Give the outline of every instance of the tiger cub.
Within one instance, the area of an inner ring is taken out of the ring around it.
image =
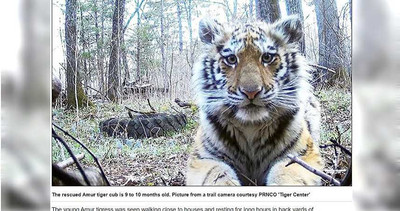
[[[195,140],[194,149],[188,162],[186,185],[320,185],[320,178],[297,164],[284,167],[289,161],[287,154],[298,156],[316,169],[322,169],[323,164],[318,147],[320,116],[319,104],[312,93],[312,88],[309,82],[308,66],[304,57],[298,52],[298,42],[303,36],[301,21],[295,16],[290,16],[271,24],[260,22],[230,25],[221,24],[215,20],[203,19],[199,25],[199,36],[204,45],[203,53],[194,67],[192,80],[200,113],[200,125]]]

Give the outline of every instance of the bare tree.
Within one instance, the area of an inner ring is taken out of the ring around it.
[[[235,18],[237,17],[237,12],[238,4],[237,0],[234,0],[233,3],[233,16],[232,14],[233,18]]]
[[[87,33],[84,25],[84,21],[82,5],[81,3],[79,8],[80,14],[80,21],[81,25],[80,32],[80,43],[82,47],[82,50],[79,57],[81,61],[79,64],[83,65],[83,73],[84,88],[85,86],[84,92],[85,90],[87,95],[88,93],[88,91],[86,87],[88,87],[89,80],[88,77],[90,71],[88,69],[88,56],[87,52],[88,48],[88,43],[86,39],[90,39],[87,37],[85,37],[86,32]],[[82,68],[77,68],[80,69]]]
[[[316,14],[317,20],[318,31],[319,45],[319,64],[325,67],[336,70],[341,68],[341,57],[339,39],[340,36],[339,19],[337,11],[337,7],[336,0],[314,0]],[[329,79],[332,73],[327,73],[325,79]]]
[[[352,24],[352,0],[349,0],[350,9],[349,14],[350,12],[350,21]]]
[[[125,42],[124,33],[121,37],[120,46],[121,50],[120,51],[121,55],[120,60],[121,66],[122,66],[124,71],[124,75],[123,84],[127,84],[130,79],[130,75],[129,70],[127,58],[127,48]]]
[[[124,27],[123,31],[125,34],[125,32],[129,25],[131,21],[135,16],[137,13],[138,17],[139,18],[140,18],[140,14],[139,16],[140,10],[142,6],[145,1],[146,0],[136,0],[136,5],[137,5],[135,10],[128,19],[127,22]]]
[[[192,66],[193,66],[194,61],[193,54],[193,37],[192,20],[192,0],[187,0],[183,1],[186,13],[187,20],[189,31],[189,53],[188,53],[190,56],[189,61],[190,59],[189,65]]]
[[[232,16],[233,16],[233,13],[230,8],[229,4],[230,0],[223,0],[223,2],[212,2],[214,3],[222,5],[224,10],[225,10],[226,21],[228,22],[230,21]]]
[[[161,62],[161,70],[163,74],[164,86],[164,92],[168,92],[167,91],[169,87],[168,82],[168,76],[166,64],[166,60],[165,43],[165,37],[164,20],[165,22],[164,15],[164,0],[161,0],[160,15],[160,38],[161,40],[160,45],[162,61]]]
[[[105,60],[105,53],[104,49],[105,43],[104,39],[105,25],[104,27],[105,17],[104,10],[105,5],[104,0],[102,0],[102,6],[101,23],[101,48],[102,46],[101,53],[102,61],[104,62],[102,71],[101,69],[101,77],[102,82],[101,93],[104,94],[105,94],[106,86],[106,81],[107,77],[105,77],[107,71],[106,66],[107,66],[107,62]]]
[[[125,33],[132,19],[137,15],[137,27],[136,34],[137,38],[136,47],[136,77],[135,81],[137,82],[141,81],[141,73],[140,62],[141,52],[140,47],[141,49],[140,34],[140,30],[139,30],[141,23],[141,15],[140,11],[145,2],[145,0],[136,0],[136,7],[135,11],[131,14],[126,23],[123,29],[123,33],[125,36]],[[126,84],[128,79],[129,79],[129,71],[127,61],[127,55],[126,48],[124,48],[123,51],[123,61],[125,69],[126,69],[125,74],[124,80],[124,84]]]
[[[304,25],[304,18],[302,6],[302,0],[285,0],[286,6],[286,10],[288,15],[297,14]],[[305,36],[303,36],[303,37],[300,41],[300,50],[304,55],[305,51]]]
[[[118,101],[119,97],[120,81],[120,71],[119,58],[121,47],[121,42],[123,34],[123,21],[125,5],[125,0],[115,0],[113,18],[112,34],[111,43],[111,49],[109,65],[108,80],[108,98],[113,101]]]
[[[99,14],[101,15],[102,27],[102,32],[101,37],[100,39],[99,27],[98,18],[99,8],[97,2],[99,0],[94,0],[94,8],[95,24],[96,32],[95,30],[96,48],[97,46],[96,53],[97,60],[98,78],[99,82],[98,86],[99,86],[100,93],[103,93],[104,89],[104,57],[102,47],[103,49],[103,43],[104,37],[103,39],[104,31],[104,19],[103,14]]]
[[[251,20],[254,18],[254,0],[249,0],[249,16]]]
[[[180,4],[180,0],[176,0],[177,10],[178,21],[179,35],[179,52],[182,52],[183,48],[183,37],[182,22],[182,18],[181,16],[182,12]]]
[[[140,8],[143,1],[139,3],[139,0],[137,0],[137,31],[136,36],[137,34],[136,52],[136,82],[140,83],[141,79],[141,73],[140,62],[141,50],[140,33],[139,28],[141,23],[140,12]]]
[[[67,69],[66,67],[67,90],[67,103],[68,107],[84,106],[88,104],[88,100],[81,86],[79,74],[77,70],[77,53],[76,49],[77,39],[77,35],[76,24],[77,20],[76,9],[77,5],[76,0],[66,0],[65,28],[66,55]]]
[[[264,21],[271,23],[279,19],[280,19],[281,15],[279,4],[279,0],[256,0],[256,10],[257,18]]]

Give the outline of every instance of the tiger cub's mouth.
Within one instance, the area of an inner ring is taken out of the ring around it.
[[[249,103],[243,106],[240,106],[239,109],[247,113],[255,113],[262,112],[265,108],[265,107],[252,102]]]
[[[259,109],[265,107],[264,103],[258,99],[253,99],[255,100],[244,100],[239,106],[240,109],[251,109],[249,110],[254,109],[252,110],[256,109]]]
[[[245,109],[259,109],[261,106],[255,104],[251,102],[246,105],[240,108]]]

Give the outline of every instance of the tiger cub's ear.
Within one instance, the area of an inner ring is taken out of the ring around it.
[[[287,43],[292,43],[300,41],[300,40],[303,36],[303,28],[302,23],[298,16],[296,15],[291,15],[276,22],[272,24],[272,29],[275,34],[280,37]]]
[[[220,23],[213,19],[209,19],[205,18],[199,22],[199,36],[201,41],[206,44],[215,44],[217,40],[220,40],[224,35],[225,31],[224,27]]]

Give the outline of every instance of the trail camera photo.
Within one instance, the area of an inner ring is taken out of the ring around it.
[[[53,5],[52,134],[52,185],[57,186],[271,186],[352,186],[352,112],[351,21],[352,17],[351,0],[213,0],[125,0],[103,1],[54,0]]]

